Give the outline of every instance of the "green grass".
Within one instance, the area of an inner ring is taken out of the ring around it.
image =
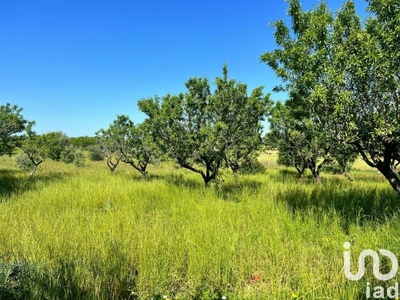
[[[183,170],[177,170],[167,164],[149,168],[149,181],[143,182],[139,174],[129,167],[122,165],[112,175],[103,162],[88,162],[83,169],[46,160],[34,179],[14,169],[11,157],[1,157],[0,183],[0,299],[160,299],[165,295],[172,299],[221,299],[224,295],[230,299],[293,299],[294,294],[298,299],[365,299],[366,281],[379,285],[369,271],[360,282],[348,282],[343,273],[343,242],[351,241],[355,259],[363,249],[388,249],[400,255],[399,198],[380,174],[369,170],[358,161],[352,171],[353,183],[338,175],[322,174],[324,186],[316,186],[310,176],[299,182],[293,169],[276,166],[276,153],[261,156],[260,161],[268,167],[265,174],[233,176],[226,172],[220,185],[205,189],[200,176]]]

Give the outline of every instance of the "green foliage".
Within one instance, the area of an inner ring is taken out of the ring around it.
[[[269,96],[264,96],[261,87],[254,89],[250,96],[247,95],[247,86],[232,79],[228,79],[228,72],[226,64],[223,68],[223,77],[217,77],[215,81],[216,89],[213,94],[210,89],[210,84],[206,78],[191,78],[186,83],[187,92],[183,94],[145,99],[138,102],[140,110],[147,114],[152,133],[157,137],[160,148],[182,167],[201,175],[206,185],[217,178],[220,169],[227,163],[232,163],[237,166],[248,156],[258,150],[261,145],[261,122],[268,111],[268,107],[270,103]]]
[[[82,167],[84,164],[85,158],[84,153],[80,150],[75,149],[73,145],[69,145],[61,152],[60,159],[63,163],[69,164],[73,163],[74,165],[78,167]]]
[[[61,160],[61,156],[63,151],[71,145],[69,144],[71,144],[69,139],[65,133],[58,131],[60,132],[50,132],[46,134],[43,135],[44,142],[46,146],[47,150],[47,157],[51,159],[56,161]],[[69,159],[65,157],[64,160],[68,161]]]
[[[114,171],[120,160],[131,166],[142,174],[143,180],[146,177],[148,164],[152,163],[160,157],[160,152],[154,140],[155,137],[152,135],[150,126],[148,120],[136,125],[130,120],[128,116],[120,115],[109,127],[107,130],[101,129],[96,134],[104,154],[107,158],[107,164],[111,171]],[[111,161],[115,157],[116,162]]]
[[[29,124],[33,124],[33,122],[28,123],[21,114],[22,108],[15,105],[13,106],[8,103],[5,105],[1,105],[0,108],[0,155],[6,154],[11,155],[15,147],[19,146],[21,140],[18,134],[24,131],[26,126]]]
[[[282,20],[273,23],[276,30],[275,37],[278,49],[263,54],[261,59],[270,66],[283,81],[282,85],[275,89],[279,91],[283,90],[289,92],[289,98],[285,105],[293,109],[294,120],[303,120],[306,116],[312,123],[316,130],[326,141],[331,156],[341,164],[354,160],[355,155],[351,152],[357,151],[370,166],[378,169],[387,179],[395,191],[400,194],[400,180],[395,166],[400,162],[400,121],[398,117],[400,112],[399,84],[400,80],[400,55],[398,49],[400,22],[400,6],[376,0],[368,1],[371,15],[363,25],[355,11],[354,2],[347,1],[337,13],[330,12],[326,3],[322,2],[311,11],[302,11],[299,0],[290,0],[288,12],[292,22],[291,26],[287,26]]]
[[[80,137],[71,137],[70,140],[71,144],[76,148],[84,149],[85,150],[90,150],[88,149],[92,146],[95,146],[97,143],[98,142],[96,137],[82,136],[78,136]]]
[[[251,174],[264,173],[266,170],[265,166],[259,162],[257,158],[250,158],[245,160],[244,160],[240,168],[240,173],[245,174]]]
[[[94,144],[96,145],[92,145],[88,146],[87,151],[88,149],[89,153],[90,160],[95,161],[100,161],[104,160],[105,156],[103,152],[100,144]]]
[[[60,160],[65,163],[69,164],[73,162],[75,157],[75,152],[76,152],[75,148],[71,145],[67,146],[69,147],[64,148],[60,155]]]
[[[14,160],[16,167],[22,171],[30,171],[33,169],[34,165],[30,159],[27,153],[21,153],[16,155],[15,154]]]

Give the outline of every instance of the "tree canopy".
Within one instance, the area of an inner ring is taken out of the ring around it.
[[[400,194],[400,180],[395,165],[399,162],[400,140],[400,117],[399,81],[400,69],[399,59],[400,19],[400,6],[394,2],[370,0],[368,9],[372,14],[363,25],[355,11],[355,4],[351,1],[346,2],[337,13],[333,14],[323,2],[310,11],[302,11],[299,0],[289,0],[289,14],[292,24],[286,25],[282,20],[274,23],[277,49],[262,55],[261,59],[269,65],[284,82],[275,89],[287,91],[289,96],[288,102],[294,110],[305,111],[309,114],[308,118],[317,126],[318,130],[331,140],[332,145],[352,145],[369,166],[376,168],[386,177],[395,191]]]
[[[220,170],[226,162],[237,162],[256,150],[261,141],[260,135],[262,127],[261,123],[267,113],[270,102],[269,95],[264,95],[261,87],[254,89],[250,95],[247,94],[247,86],[232,79],[228,79],[228,69],[226,64],[223,68],[223,76],[215,79],[216,90],[212,94],[208,78],[190,78],[185,85],[187,89],[186,93],[143,99],[138,102],[140,110],[147,114],[153,132],[157,137],[160,148],[178,163],[182,167],[201,175],[206,185],[217,178]]]

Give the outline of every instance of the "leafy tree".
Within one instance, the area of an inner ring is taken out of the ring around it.
[[[118,136],[120,136],[116,130],[116,126],[110,125],[108,129],[100,129],[96,134],[97,139],[98,137],[98,142],[100,146],[104,156],[107,158],[106,162],[111,172],[114,172],[119,164],[121,157],[119,150]]]
[[[324,135],[320,133],[314,122],[305,114],[296,113],[294,109],[290,107],[289,101],[285,104],[277,102],[271,111],[271,117],[269,118],[271,130],[268,134],[268,140],[277,146],[279,152],[278,163],[287,166],[294,166],[299,174],[299,178],[302,178],[306,169],[310,170],[315,179],[318,184],[322,184],[320,172],[323,167],[331,162],[330,151],[331,145]]]
[[[38,167],[44,160],[48,155],[49,151],[50,153],[49,146],[45,138],[43,135],[38,135],[32,130],[32,126],[28,126],[26,136],[23,137],[23,141],[20,146],[27,158],[29,159],[30,163],[31,176],[35,175]],[[28,167],[27,161],[22,158],[24,157],[19,157],[16,161],[17,166],[22,170],[26,170]]]
[[[8,103],[5,105],[0,106],[0,155],[6,154],[11,155],[15,147],[19,146],[22,137],[18,134],[23,132],[28,124],[29,123],[21,114],[22,109],[16,105],[12,105]]]
[[[136,125],[130,120],[128,116],[120,115],[107,130],[101,130],[97,133],[107,156],[107,164],[112,172],[116,167],[120,160],[123,162],[128,164],[141,173],[143,179],[146,179],[148,164],[155,161],[159,155],[158,150],[151,135],[148,122]],[[113,155],[116,159],[116,163],[111,162]]]
[[[217,77],[215,81],[217,87],[214,93],[215,102],[219,104],[220,118],[220,122],[227,125],[227,133],[226,137],[231,140],[226,140],[225,160],[227,164],[235,174],[244,165],[250,167],[251,161],[255,161],[263,146],[261,135],[263,127],[261,121],[269,112],[272,101],[269,101],[269,96],[264,97],[262,87],[255,88],[249,97],[247,93],[247,86],[234,80],[228,79],[228,70],[226,64],[223,68],[223,78]],[[237,126],[228,125],[237,123]],[[222,104],[226,102],[229,106]]]
[[[247,95],[247,86],[228,78],[228,70],[225,64],[222,78],[216,78],[216,91],[211,94],[209,82],[206,78],[191,78],[186,83],[187,92],[176,96],[168,95],[161,98],[157,97],[140,100],[138,104],[141,111],[147,114],[153,133],[157,136],[161,149],[177,162],[179,166],[185,168],[201,175],[206,186],[218,176],[220,170],[226,162],[231,162],[236,164],[247,155],[256,149],[257,143],[248,143],[248,150],[245,143],[247,139],[256,139],[261,142],[259,135],[261,127],[260,123],[266,114],[270,101],[268,96],[264,96],[260,87],[252,91],[251,97]]]
[[[291,30],[281,20],[275,23],[276,32],[275,37],[279,49],[264,54],[261,59],[268,63],[283,80],[284,84],[279,88],[288,91],[292,98],[299,96],[298,106],[307,107],[320,130],[337,142],[353,145],[369,166],[376,168],[385,176],[394,190],[400,195],[400,180],[395,166],[399,162],[400,144],[400,100],[399,96],[400,66],[400,53],[399,49],[400,35],[400,6],[394,1],[370,0],[368,10],[372,13],[363,26],[355,11],[354,2],[347,1],[338,13],[333,15],[323,2],[311,11],[302,11],[299,0],[289,0],[289,14],[292,21]]]
[[[50,132],[43,135],[44,143],[46,144],[47,150],[47,157],[53,160],[57,161],[61,160],[62,156],[61,155],[64,150],[71,145],[70,139],[68,137],[65,133],[59,131],[57,132]]]

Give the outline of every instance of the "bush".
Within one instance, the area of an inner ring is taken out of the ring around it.
[[[22,153],[15,156],[14,160],[16,167],[22,171],[28,171],[28,172],[32,170],[34,166],[32,162],[26,153]]]
[[[81,150],[77,150],[71,145],[70,145],[63,150],[61,154],[61,161],[67,164],[73,163],[75,166],[80,167],[84,165],[85,156]]]
[[[103,153],[100,145],[92,145],[88,147],[89,154],[90,160],[95,161],[101,161],[104,159],[104,155]]]
[[[249,174],[264,173],[266,168],[264,168],[266,167],[257,160],[259,159],[254,158],[253,159],[249,159],[242,163],[241,168],[240,166],[239,172],[243,173],[244,174]]]
[[[78,167],[82,167],[84,164],[85,158],[84,153],[80,150],[76,150],[74,154],[74,157],[73,161],[74,165]]]
[[[67,146],[61,153],[60,157],[61,161],[67,164],[69,164],[73,162],[74,160],[76,150],[75,150],[73,146]]]

